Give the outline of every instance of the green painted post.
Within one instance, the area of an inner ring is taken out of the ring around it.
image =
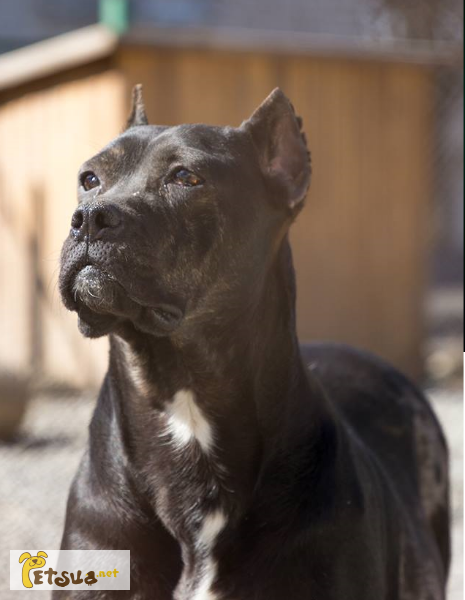
[[[128,29],[129,23],[129,4],[128,0],[99,0],[99,21],[117,34],[122,34]]]

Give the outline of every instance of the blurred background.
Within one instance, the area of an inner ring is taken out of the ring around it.
[[[76,318],[62,307],[56,286],[61,245],[67,234],[76,199],[76,172],[82,163],[122,130],[129,108],[130,89],[141,81],[150,121],[161,124],[188,122],[239,125],[276,85],[282,87],[303,119],[313,163],[313,179],[306,207],[293,228],[292,239],[298,286],[298,331],[302,341],[329,339],[351,343],[379,353],[412,376],[428,392],[446,429],[452,453],[455,560],[448,598],[462,600],[462,469],[463,229],[463,5],[458,0],[73,0],[0,0],[0,440],[0,561],[7,576],[9,548],[58,548],[68,487],[86,440],[86,428],[107,361],[107,340],[85,341],[77,331]],[[0,574],[0,590],[9,584]]]

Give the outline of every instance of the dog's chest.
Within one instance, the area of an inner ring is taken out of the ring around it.
[[[156,467],[150,474],[150,482],[155,501],[156,511],[161,520],[181,545],[185,569],[178,588],[177,598],[197,600],[216,599],[210,589],[216,577],[217,566],[214,557],[214,548],[218,537],[227,525],[227,514],[223,489],[226,473],[217,456],[215,441],[215,431],[213,423],[199,407],[193,392],[183,388],[175,394],[172,400],[166,403],[165,409],[157,416]]]

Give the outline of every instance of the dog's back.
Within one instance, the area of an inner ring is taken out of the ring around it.
[[[311,344],[302,347],[302,356],[312,374],[317,376],[327,395],[340,413],[350,435],[357,445],[361,444],[385,476],[388,486],[399,501],[412,523],[412,531],[427,531],[426,535],[416,541],[437,556],[436,567],[444,580],[447,576],[450,559],[448,459],[447,445],[441,428],[426,398],[411,382],[398,371],[375,356],[344,345],[334,344]]]

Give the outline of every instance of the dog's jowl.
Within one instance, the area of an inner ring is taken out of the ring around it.
[[[109,367],[90,427],[89,443],[70,492],[62,548],[131,550],[131,592],[118,592],[118,598],[165,600],[443,600],[449,561],[447,449],[441,430],[424,396],[402,374],[373,356],[338,344],[299,347],[295,329],[295,282],[287,231],[303,206],[310,180],[310,159],[300,121],[284,94],[276,89],[240,128],[202,125],[156,126],[147,123],[140,88],[135,88],[132,112],[125,132],[83,165],[79,175],[79,200],[62,253],[60,288],[65,307],[77,313],[80,332],[89,337],[110,336]]]

